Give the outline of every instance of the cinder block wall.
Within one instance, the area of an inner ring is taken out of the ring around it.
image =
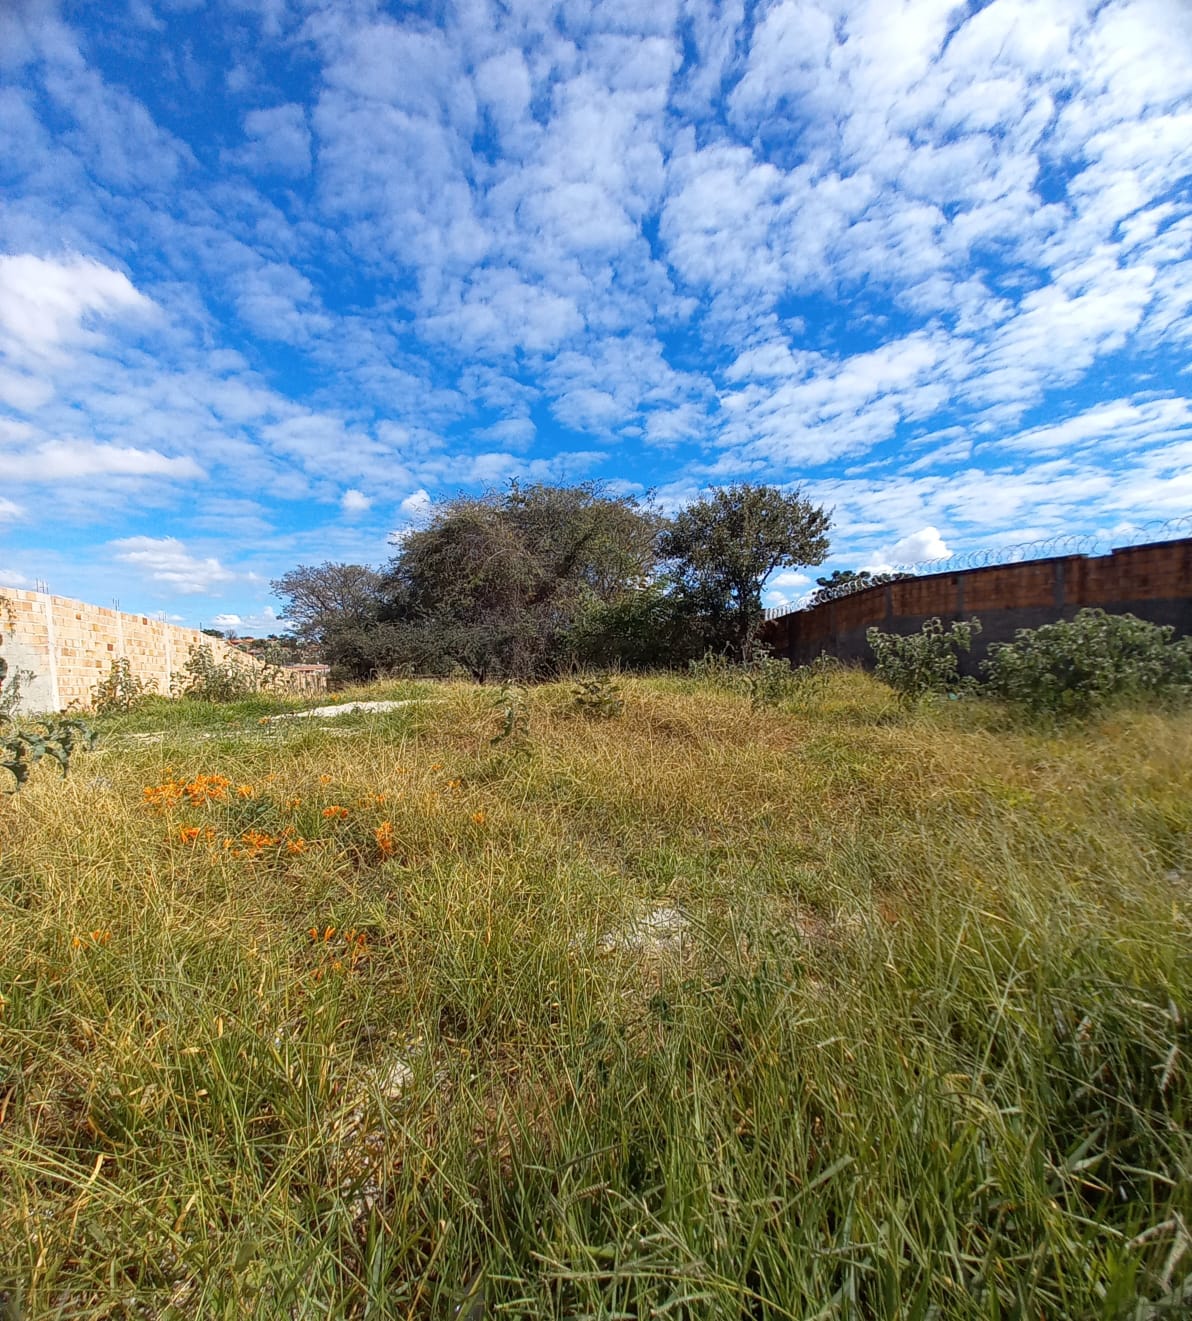
[[[918,631],[926,619],[937,616],[946,622],[978,616],[983,629],[962,668],[973,674],[993,642],[1011,641],[1016,631],[1071,617],[1082,607],[1099,607],[1115,613],[1130,613],[1156,623],[1173,626],[1179,635],[1192,635],[1192,537],[1175,541],[1122,548],[1100,557],[1067,556],[932,575],[876,586],[808,610],[796,611],[769,621],[762,628],[763,641],[796,664],[805,664],[825,653],[846,660],[871,663],[872,657],[865,635],[869,626],[904,635]]]
[[[11,668],[34,672],[34,679],[23,687],[22,707],[30,712],[91,708],[93,687],[108,674],[112,660],[127,657],[133,675],[156,684],[158,692],[169,695],[171,674],[181,670],[193,645],[209,645],[217,662],[231,661],[249,669],[263,670],[263,663],[222,641],[196,630],[44,593],[0,587],[0,653]],[[284,688],[293,691],[323,691],[324,675],[284,672]]]

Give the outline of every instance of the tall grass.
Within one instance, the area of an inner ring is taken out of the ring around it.
[[[0,806],[0,1285],[13,1317],[349,1317],[1136,1318],[1185,1315],[1192,1306],[1188,1105],[1192,852],[1192,718],[1136,714],[1058,736],[1000,727],[980,708],[902,711],[872,679],[844,672],[776,711],[693,680],[623,680],[620,719],[586,720],[564,685],[528,694],[529,741],[492,744],[501,721],[488,691],[437,685],[439,702],[341,722],[259,722],[262,713],[183,704],[109,722],[102,745],[63,782],[47,774]],[[222,798],[155,807],[142,789],[227,775]]]

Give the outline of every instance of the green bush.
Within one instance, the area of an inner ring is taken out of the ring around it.
[[[1174,629],[1149,623],[1129,614],[1111,614],[1092,608],[1079,611],[1075,618],[1017,632],[1013,643],[994,644],[982,667],[988,693],[1033,716],[1080,717],[1120,701],[1166,697],[1186,698],[1192,691],[1192,639],[1173,640]]]
[[[144,680],[133,674],[130,663],[126,657],[112,660],[108,675],[93,687],[92,694],[92,705],[98,714],[126,713],[132,710],[146,698],[156,692],[156,682]]]
[[[181,671],[171,677],[171,695],[216,703],[233,702],[271,688],[277,672],[266,668],[261,670],[252,665],[231,660],[217,662],[209,645],[195,645],[190,647],[187,660]]]
[[[875,626],[868,629],[866,636],[875,657],[877,677],[895,689],[905,701],[914,702],[929,694],[957,693],[963,686],[959,672],[959,655],[970,650],[973,637],[982,629],[978,619],[955,622],[946,630],[938,617],[926,620],[919,633],[907,635],[882,633]]]
[[[8,772],[15,782],[13,793],[25,784],[34,766],[45,756],[57,762],[65,777],[75,751],[91,749],[95,741],[95,732],[81,719],[50,714],[20,719],[16,712],[22,679],[32,679],[32,672],[15,670],[10,679],[7,662],[0,656],[0,768]]]

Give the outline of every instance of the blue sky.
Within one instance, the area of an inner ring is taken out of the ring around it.
[[[832,568],[891,564],[1064,533],[1112,529],[1192,513],[1192,5],[1186,0],[772,0],[635,0],[387,5],[358,0],[112,0],[104,5],[8,0],[0,8],[0,581],[198,622],[273,629],[269,580],[301,561],[387,559],[391,534],[423,518],[434,501],[511,478],[602,481],[676,507],[711,486],[742,479],[796,486],[835,510]],[[798,599],[810,576],[786,572],[770,583],[770,602]]]

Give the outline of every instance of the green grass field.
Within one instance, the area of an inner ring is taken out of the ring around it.
[[[261,723],[283,704],[265,699],[224,708],[154,702],[133,716],[100,720],[101,743],[61,780],[44,764],[26,789],[0,804],[0,1316],[71,1317],[1116,1318],[1183,1317],[1192,1312],[1189,1054],[1192,1044],[1192,715],[1124,714],[1058,736],[1013,726],[985,703],[905,711],[870,677],[844,672],[774,710],[689,679],[625,680],[620,718],[586,719],[563,684],[527,694],[528,736],[491,743],[501,724],[491,688],[383,684],[366,696],[436,699],[383,715]]]

